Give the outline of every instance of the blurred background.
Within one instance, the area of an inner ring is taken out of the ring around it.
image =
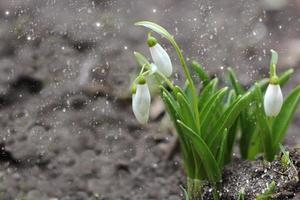
[[[230,66],[236,70],[242,83],[247,86],[256,80],[267,76],[271,47],[279,53],[279,72],[292,67],[295,71],[294,76],[283,89],[285,95],[300,82],[300,0],[258,0],[254,1],[242,0],[154,0],[150,1],[142,0],[0,0],[0,7],[0,200],[111,200],[126,199],[135,200],[146,199],[152,200],[159,199],[174,200],[181,199],[179,185],[186,184],[179,154],[172,155],[172,150],[175,145],[174,132],[163,112],[163,106],[159,98],[153,97],[150,123],[141,128],[134,118],[131,109],[130,83],[136,72],[137,68],[132,51],[139,51],[150,56],[146,43],[146,29],[132,25],[138,20],[151,20],[163,26],[173,34],[180,45],[187,59],[197,59],[213,75],[219,75],[225,81],[226,68]],[[286,144],[292,146],[299,144],[300,140],[299,128],[300,114],[299,110],[289,130]],[[171,56],[175,70],[174,79],[180,83],[184,78],[174,51],[166,40],[158,37]]]

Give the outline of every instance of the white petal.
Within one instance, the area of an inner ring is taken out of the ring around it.
[[[150,74],[155,74],[153,73],[157,72],[158,68],[157,70],[157,66],[153,63],[151,63],[150,66],[151,70],[150,68],[151,72]]]
[[[165,75],[165,76],[169,77],[172,73],[172,64],[169,56],[167,52],[163,49],[159,43],[158,43],[152,47],[150,47],[150,51],[153,61],[157,67],[159,71]]]
[[[150,91],[149,93],[148,85],[146,84],[138,84],[136,89],[136,93],[134,95],[133,93],[132,102],[132,106],[134,114],[137,120],[142,124],[146,124],[148,120],[149,116],[149,112],[151,100]]]
[[[283,102],[283,97],[280,86],[278,85],[269,84],[264,97],[264,106],[265,112],[267,116],[274,117],[278,115],[281,109]]]

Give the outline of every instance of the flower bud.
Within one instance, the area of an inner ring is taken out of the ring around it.
[[[170,58],[168,54],[162,47],[159,43],[157,43],[153,46],[149,46],[151,55],[154,63],[157,67],[158,71],[159,71],[167,77],[171,76],[172,72],[172,64]]]
[[[276,117],[279,113],[281,109],[283,102],[283,97],[280,86],[279,84],[271,84],[271,83],[269,84],[264,97],[264,107],[266,115],[270,117]]]
[[[136,91],[137,92],[133,93],[132,100],[132,106],[134,114],[139,123],[144,124],[146,124],[148,120],[149,116],[149,112],[150,108],[151,98],[149,90],[147,83],[143,83],[143,84],[138,83],[136,86]]]

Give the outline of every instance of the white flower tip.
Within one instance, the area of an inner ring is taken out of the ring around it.
[[[278,85],[269,84],[264,97],[264,109],[267,116],[272,117],[276,117],[279,113],[281,109],[283,102],[283,97],[280,86],[277,84]]]
[[[145,84],[137,84],[136,91],[136,92],[132,97],[132,104],[133,112],[138,122],[142,124],[146,124],[148,121],[149,117],[149,113],[151,101],[151,98],[148,86],[145,82]]]

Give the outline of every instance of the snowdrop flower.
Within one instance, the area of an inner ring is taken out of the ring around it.
[[[264,107],[266,115],[270,117],[276,117],[279,113],[281,109],[283,102],[283,97],[278,78],[276,74],[276,67],[278,60],[278,56],[277,52],[271,49],[272,57],[271,56],[270,71],[270,77],[269,84],[264,97]]]
[[[270,83],[266,91],[264,98],[264,107],[266,115],[270,117],[276,117],[279,113],[281,109],[283,102],[283,97],[280,86],[279,84],[272,84]]]
[[[149,112],[150,108],[151,98],[148,86],[144,78],[142,80],[141,78],[133,91],[132,102],[132,104],[133,112],[135,116],[139,123],[144,124],[146,124],[148,120],[149,116]]]
[[[172,65],[171,60],[168,54],[157,41],[154,37],[150,36],[149,35],[147,43],[150,49],[151,56],[155,65],[156,65],[158,70],[167,77],[171,76],[172,72]]]

